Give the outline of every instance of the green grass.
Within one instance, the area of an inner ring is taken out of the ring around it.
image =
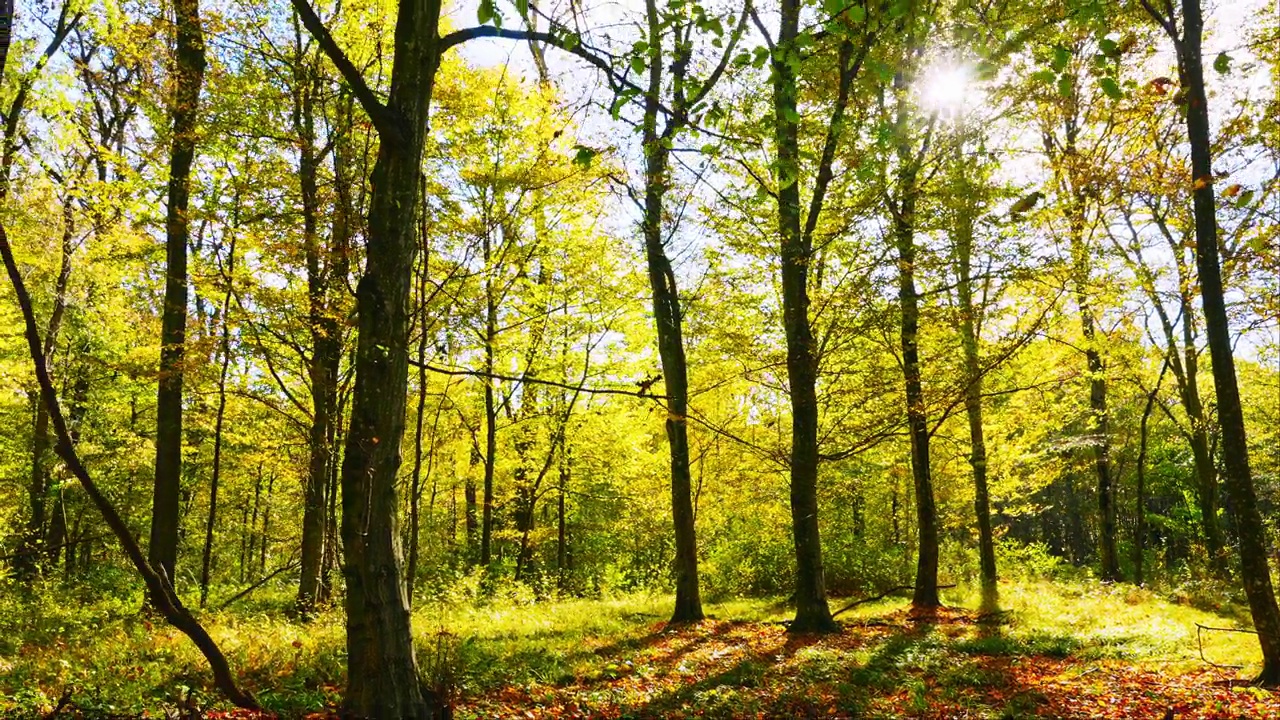
[[[906,709],[918,707],[931,692],[961,708],[974,701],[976,690],[1010,682],[1000,663],[1026,657],[1065,658],[1083,662],[1106,660],[1177,671],[1200,666],[1195,624],[1233,627],[1234,607],[1220,614],[1168,601],[1139,588],[1082,581],[1069,583],[1025,582],[1002,584],[998,623],[910,626],[901,616],[907,601],[895,598],[860,606],[840,616],[850,627],[837,641],[808,643],[787,640],[777,623],[790,617],[787,608],[774,600],[736,600],[706,606],[707,613],[720,622],[677,634],[661,633],[672,599],[663,595],[636,595],[596,600],[568,600],[536,604],[503,602],[487,606],[421,603],[414,614],[419,652],[427,676],[448,675],[467,706],[508,687],[534,698],[580,692],[582,703],[647,708],[678,714],[691,707],[729,718],[732,708],[758,708],[763,712],[792,712],[813,687],[828,688],[838,706],[873,717],[884,711],[887,696]],[[76,687],[74,699],[83,709],[134,714],[171,705],[186,687],[214,700],[203,661],[187,640],[158,621],[139,617],[139,597],[68,598],[49,587],[27,601],[0,587],[0,714],[48,710],[65,688]],[[337,703],[344,680],[342,619],[333,611],[304,624],[286,616],[287,593],[259,600],[251,608],[206,614],[203,619],[237,671],[266,707],[291,716]],[[1204,634],[1204,654],[1216,663],[1241,665],[1252,673],[1260,659],[1255,636],[1215,632]],[[1004,712],[1010,717],[1025,716],[1037,701],[1035,692],[1012,687]],[[977,592],[944,593],[945,603],[977,611]]]

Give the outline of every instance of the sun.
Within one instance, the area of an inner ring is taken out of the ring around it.
[[[954,62],[938,62],[926,68],[921,74],[917,87],[918,101],[924,109],[945,116],[951,116],[961,114],[974,107],[980,102],[981,93],[975,86],[973,69],[966,64]]]

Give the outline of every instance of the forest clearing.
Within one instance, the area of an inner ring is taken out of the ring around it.
[[[0,652],[0,717],[418,720],[453,718],[1280,718],[1280,4],[1256,0],[0,0]]]
[[[455,718],[486,718],[1161,718],[1172,709],[1178,719],[1280,718],[1280,696],[1250,683],[1260,659],[1254,639],[1237,633],[1197,633],[1197,625],[1227,627],[1239,616],[1240,609],[1200,610],[1144,589],[1064,578],[1003,582],[1004,611],[982,614],[979,593],[947,591],[947,606],[928,616],[914,616],[901,598],[860,604],[839,616],[845,628],[837,635],[795,635],[785,632],[786,603],[768,600],[735,600],[707,605],[709,619],[689,626],[666,623],[670,596],[536,602],[507,597],[481,606],[466,602],[422,608],[415,613],[416,637],[428,682],[448,679]],[[1,712],[49,716],[62,700],[65,717],[128,717],[198,708],[207,718],[260,717],[228,707],[208,684],[201,656],[175,631],[145,626],[133,603],[108,602],[77,611],[25,611],[27,629],[6,620]],[[332,612],[304,625],[280,615],[277,602],[253,601],[240,610],[217,613],[208,622],[247,680],[260,688],[265,717],[330,717],[340,708],[343,678],[341,617]]]

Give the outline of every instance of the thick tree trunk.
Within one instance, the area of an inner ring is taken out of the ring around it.
[[[434,716],[437,704],[421,683],[412,639],[408,598],[403,578],[397,490],[408,386],[409,303],[417,244],[417,216],[421,209],[421,167],[438,55],[439,0],[402,0],[398,5],[393,66],[387,104],[382,106],[304,0],[293,0],[304,22],[355,90],[379,131],[380,143],[372,174],[365,273],[357,287],[358,336],[355,360],[355,386],[342,466],[342,536],[346,589],[348,684],[343,707],[347,715],[363,718],[425,718]]]
[[[191,170],[195,153],[199,98],[206,64],[198,0],[174,0],[176,30],[174,92],[170,108],[172,133],[166,217],[166,264],[157,403],[156,453],[150,537],[148,549],[149,562],[170,582],[174,584],[179,534],[179,509],[182,460],[183,386],[188,289],[187,268],[187,246],[189,239],[189,191]]]
[[[796,561],[796,615],[790,627],[793,632],[830,632],[838,629],[827,604],[818,518],[817,480],[819,459],[818,438],[818,410],[816,392],[817,362],[809,316],[808,271],[813,249],[801,231],[797,89],[794,65],[800,13],[800,0],[782,0],[778,43],[772,59],[772,84],[774,109],[778,223],[784,324],[787,349],[787,364],[792,415],[792,440],[790,478],[790,498]]]
[[[1237,528],[1243,583],[1265,662],[1259,680],[1268,685],[1280,685],[1280,618],[1270,574],[1267,532],[1259,509],[1249,462],[1246,433],[1235,367],[1220,264],[1213,178],[1211,135],[1202,57],[1203,19],[1199,0],[1182,0],[1184,32],[1181,40],[1171,31],[1178,51],[1180,79],[1187,96],[1184,108],[1191,152],[1197,264],[1218,408],[1218,418],[1222,436],[1223,482]]]

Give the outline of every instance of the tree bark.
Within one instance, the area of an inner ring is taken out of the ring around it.
[[[1174,17],[1164,17],[1145,1],[1148,11],[1160,22],[1175,43],[1181,84],[1187,95],[1184,107],[1191,156],[1197,267],[1218,407],[1218,418],[1222,436],[1223,484],[1229,498],[1238,534],[1242,579],[1263,655],[1263,668],[1258,680],[1268,686],[1280,685],[1280,616],[1270,575],[1267,532],[1259,509],[1249,461],[1247,439],[1236,373],[1220,263],[1212,157],[1211,133],[1202,55],[1203,18],[1199,0],[1182,0],[1183,33],[1179,38]]]
[[[347,715],[364,718],[433,718],[439,701],[421,683],[411,634],[409,603],[404,581],[397,489],[408,390],[409,314],[413,267],[417,249],[417,216],[421,209],[422,164],[432,92],[438,61],[439,0],[402,0],[398,6],[390,86],[386,105],[380,102],[305,0],[292,0],[303,22],[343,75],[378,130],[380,142],[372,174],[365,273],[358,284],[356,302],[358,326],[352,405],[342,465],[342,537],[346,591],[348,682],[343,708]]]
[[[203,551],[200,581],[200,605],[202,609],[206,606],[210,579],[219,488],[221,475],[223,435],[226,405],[226,384],[230,361],[230,335],[229,312],[233,291],[237,222],[233,222],[232,235],[229,245],[227,260],[222,275],[226,287],[221,309],[220,365],[218,387],[218,401],[215,418],[214,440],[209,505]],[[238,217],[239,207],[238,198],[235,213]]]
[[[777,204],[784,325],[787,350],[787,365],[792,416],[792,440],[790,478],[790,500],[796,561],[796,615],[789,629],[794,632],[831,632],[839,629],[827,604],[818,517],[817,479],[819,459],[818,446],[818,412],[816,392],[817,362],[809,316],[808,271],[813,249],[801,231],[800,187],[798,180],[800,161],[798,134],[797,80],[793,62],[797,62],[800,0],[782,0],[779,33],[772,61],[772,81],[776,162]]]
[[[420,503],[423,460],[423,436],[427,391],[426,356],[428,335],[425,320],[426,289],[428,270],[425,260],[418,274],[417,291],[417,308],[415,314],[420,319],[418,331],[417,356],[417,392],[414,437],[414,455],[410,486],[409,511],[409,554],[406,575],[406,581],[409,600],[412,605],[418,567],[420,532]],[[437,423],[444,400],[442,396],[441,405],[437,407],[436,417]],[[432,439],[434,452],[435,430],[433,426]]]
[[[676,280],[665,246],[663,234],[664,200],[668,185],[669,146],[671,134],[677,128],[674,119],[660,136],[658,129],[658,114],[663,85],[664,61],[661,25],[655,0],[646,0],[649,33],[648,86],[644,99],[643,146],[645,165],[644,211],[642,225],[658,346],[668,412],[665,421],[671,472],[670,480],[675,547],[674,568],[676,596],[671,623],[694,622],[704,619],[699,588],[696,532],[693,506],[687,421],[688,409],[688,374],[682,327],[682,313]],[[677,46],[673,51],[676,66],[685,61]]]
[[[983,377],[980,362],[980,341],[978,329],[978,309],[974,306],[972,268],[974,210],[967,197],[962,200],[965,204],[958,212],[955,234],[955,247],[958,279],[957,294],[960,316],[960,329],[966,381],[965,390],[965,405],[969,428],[971,447],[969,459],[973,473],[975,491],[974,506],[979,535],[980,578],[984,606],[994,608],[997,604],[997,570],[990,514],[987,469],[987,457],[982,408]],[[973,192],[967,186],[963,186],[966,193]],[[962,159],[959,155],[956,159],[958,166]]]
[[[345,208],[335,207],[330,249],[323,249],[319,235],[319,206],[318,171],[322,158],[316,147],[315,97],[319,90],[319,80],[309,58],[302,53],[301,28],[295,28],[298,51],[294,61],[293,124],[299,155],[298,176],[303,222],[303,241],[308,283],[308,324],[312,349],[308,370],[312,415],[308,438],[308,471],[304,486],[299,587],[295,608],[304,616],[314,611],[319,598],[326,535],[328,500],[326,492],[333,462],[334,427],[342,346],[342,333],[332,297],[331,284],[345,277],[346,232]],[[335,171],[335,185],[347,180]],[[344,133],[346,128],[338,127],[333,132]],[[340,164],[335,152],[335,167]]]
[[[174,88],[170,109],[172,133],[166,217],[166,264],[157,403],[156,457],[152,504],[152,517],[148,554],[151,564],[172,584],[176,582],[175,572],[179,533],[179,510],[182,460],[183,386],[188,289],[187,268],[187,246],[189,239],[189,195],[191,170],[195,153],[199,98],[206,64],[198,0],[174,0],[176,34]]]
[[[899,165],[896,202],[892,206],[894,240],[898,256],[898,293],[901,317],[900,338],[909,434],[917,520],[917,566],[912,605],[920,609],[940,606],[937,584],[939,555],[937,515],[932,484],[929,443],[931,437],[922,383],[922,364],[919,353],[919,294],[915,285],[916,251],[914,240],[917,201],[920,192],[918,177],[921,161],[929,142],[928,136],[923,140],[924,146],[916,153],[910,142],[910,113],[905,74],[895,75],[897,155]]]

